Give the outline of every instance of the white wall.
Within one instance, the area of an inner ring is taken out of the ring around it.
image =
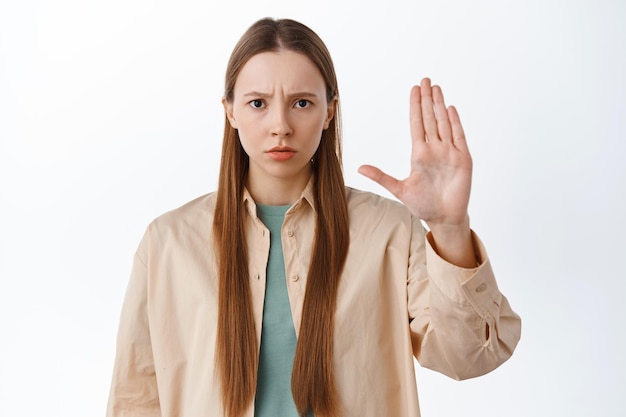
[[[408,91],[425,75],[442,85],[448,101],[459,109],[476,165],[470,215],[474,226],[487,245],[502,289],[523,319],[523,338],[512,360],[483,378],[459,383],[424,369],[417,369],[423,416],[622,416],[625,411],[621,398],[625,384],[624,335],[626,172],[625,156],[626,108],[626,4],[618,0],[438,1],[311,1],[235,2],[127,0],[90,1],[82,0],[0,0],[0,416],[103,416],[109,387],[118,317],[135,247],[150,219],[215,188],[222,128],[221,87],[227,58],[238,37],[256,19],[266,16],[295,18],[311,26],[326,41],[336,61],[343,103],[347,183],[386,194],[355,172],[361,163],[374,163],[401,177],[409,171]]]

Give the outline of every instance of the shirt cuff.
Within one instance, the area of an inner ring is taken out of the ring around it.
[[[426,260],[428,273],[432,282],[443,294],[456,303],[464,305],[471,305],[481,316],[485,316],[495,304],[499,305],[501,297],[486,251],[483,244],[476,234],[472,230],[471,234],[478,263],[477,268],[461,268],[446,261],[437,254],[430,243],[429,232],[426,237]]]

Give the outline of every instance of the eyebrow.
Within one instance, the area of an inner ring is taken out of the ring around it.
[[[314,98],[318,97],[318,95],[310,92],[302,91],[303,92],[298,92],[289,94],[288,97],[291,98],[299,97],[308,98]],[[271,94],[254,91],[253,91],[243,94],[243,97],[252,97],[267,98],[272,96]]]

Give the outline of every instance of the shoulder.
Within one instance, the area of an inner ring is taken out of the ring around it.
[[[214,212],[216,193],[212,192],[198,197],[186,203],[179,207],[165,213],[154,219],[152,223],[155,223],[161,225],[174,225],[187,220],[209,215],[212,216]]]
[[[408,209],[400,202],[369,192],[346,187],[351,232],[354,238],[368,239],[374,237],[387,241],[397,239],[409,241],[416,232],[421,236],[425,233],[420,221],[412,216]]]
[[[411,247],[418,247],[413,253],[424,253],[418,248],[423,245],[426,231],[419,219],[413,216],[407,208],[401,202],[369,192],[346,187],[346,196],[347,194],[352,249],[358,253],[362,250],[366,253],[372,254],[377,253],[376,248],[382,248],[382,253],[387,253],[389,248],[395,248],[396,252],[408,257],[411,252]]]
[[[351,215],[368,216],[381,216],[390,217],[398,220],[407,221],[411,221],[411,215],[407,208],[401,203],[395,200],[390,199],[371,192],[356,189],[350,187],[346,187],[346,192],[348,203],[348,208]]]
[[[153,277],[163,276],[173,271],[179,272],[199,262],[207,262],[207,257],[212,251],[213,234],[212,230],[213,216],[215,204],[215,193],[210,193],[199,197],[175,209],[169,211],[155,218],[148,226],[141,241],[136,249],[136,255],[143,264],[150,270]]]
[[[155,218],[148,226],[146,234],[150,235],[151,239],[165,239],[186,234],[203,233],[210,232],[211,230],[215,205],[216,193],[213,192],[196,198],[175,209],[169,211]]]

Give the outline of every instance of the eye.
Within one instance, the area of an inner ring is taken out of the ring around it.
[[[305,99],[301,99],[296,102],[295,107],[300,108],[304,108],[309,107],[311,103],[310,101]]]
[[[249,105],[252,107],[256,109],[260,109],[264,107],[264,103],[263,100],[260,99],[256,99],[251,101],[250,100]]]

